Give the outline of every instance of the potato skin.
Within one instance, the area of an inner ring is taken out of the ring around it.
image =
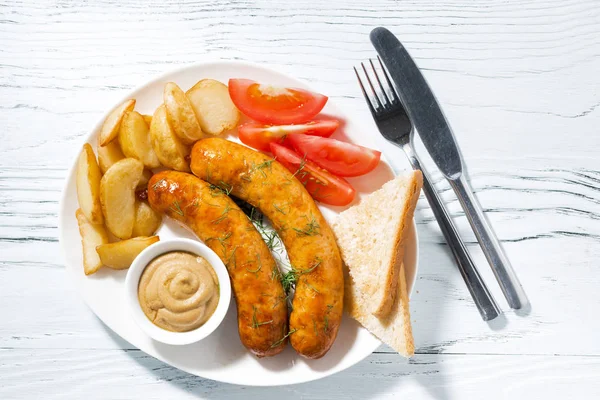
[[[297,352],[308,358],[319,358],[326,354],[336,338],[343,311],[344,281],[341,257],[331,229],[323,217],[314,201],[301,183],[282,165],[265,155],[242,145],[218,138],[206,138],[195,143],[191,155],[191,169],[195,175],[214,184],[228,184],[232,194],[260,209],[270,220],[285,245],[291,263],[299,273],[290,318],[290,341]]]
[[[226,195],[200,179],[190,174],[173,171],[164,171],[154,175],[150,180],[148,187],[148,201],[153,209],[185,224],[208,246],[219,256],[226,266],[230,275],[237,305],[239,335],[244,346],[259,357],[274,356],[285,348],[286,340],[281,340],[287,332],[287,306],[283,288],[277,277],[277,266],[269,250],[261,236],[241,209]]]

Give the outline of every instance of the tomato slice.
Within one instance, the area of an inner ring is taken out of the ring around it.
[[[381,152],[350,143],[328,138],[291,134],[286,139],[296,151],[323,168],[338,176],[351,177],[363,175],[373,170],[378,164],[380,160]]]
[[[304,124],[290,125],[278,125],[270,126],[255,122],[251,122],[241,125],[238,129],[239,137],[242,142],[247,145],[262,151],[270,151],[269,143],[273,142],[283,144],[287,135],[294,134],[305,134],[325,137],[329,137],[339,126],[339,121],[334,119],[317,119]]]
[[[352,202],[355,196],[355,190],[345,179],[332,175],[327,171],[320,168],[310,161],[304,159],[292,150],[275,143],[270,143],[270,148],[277,161],[284,165],[303,184],[314,199],[326,204],[340,206],[344,206]]]
[[[282,125],[304,123],[316,116],[323,108],[328,99],[326,96],[301,89],[280,87],[262,84],[248,79],[230,79],[228,84],[230,97],[235,105],[242,113],[255,120],[265,124]]]

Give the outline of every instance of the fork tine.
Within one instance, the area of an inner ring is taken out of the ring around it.
[[[400,102],[399,98],[392,83],[391,82],[389,77],[383,64],[378,54],[377,58],[378,60],[389,88],[393,97],[392,102],[397,101],[395,102]]]
[[[353,67],[355,73],[359,83],[359,85],[367,103],[372,114],[375,115],[375,110],[372,103],[370,98],[367,94],[364,86],[356,67]]]
[[[368,73],[364,65],[365,64],[361,62],[361,65],[369,85],[373,93],[373,95],[377,102],[378,107],[381,109],[383,108],[382,104],[373,85]]]
[[[369,62],[371,66],[376,79],[383,95],[385,105],[389,104],[391,103],[384,88],[378,75],[374,65],[372,59],[369,58]]]

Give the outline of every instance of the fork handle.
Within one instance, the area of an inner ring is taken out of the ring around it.
[[[461,204],[482,249],[506,298],[509,305],[512,309],[519,309],[525,306],[528,302],[526,295],[508,259],[504,253],[494,233],[486,219],[480,206],[474,196],[472,190],[463,175],[456,179],[449,181],[457,196]]]
[[[421,165],[412,149],[403,148],[407,154],[409,160],[415,170],[421,170],[423,177],[423,187],[425,195],[449,247],[455,259],[462,277],[481,316],[484,321],[492,320],[498,316],[500,311],[495,301],[481,277],[464,244],[458,233],[457,229],[448,212],[431,181],[428,173]]]

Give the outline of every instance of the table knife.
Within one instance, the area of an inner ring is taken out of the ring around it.
[[[463,161],[452,131],[434,95],[414,61],[399,40],[387,29],[380,27],[373,30],[370,35],[371,41],[386,67],[409,117],[431,157],[439,169],[449,182],[455,192],[508,303],[511,308],[520,309],[528,303],[526,295],[510,263],[485,217],[463,172]]]

